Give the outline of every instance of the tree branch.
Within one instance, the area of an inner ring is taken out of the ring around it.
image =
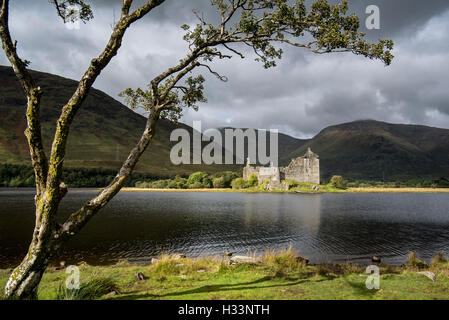
[[[150,82],[153,99],[153,106],[156,106],[159,102],[158,91],[158,87],[161,82],[169,77],[174,74],[181,71],[188,66],[193,62],[200,56],[205,52],[204,48],[201,46],[192,51],[185,59],[181,60],[179,64],[174,67],[170,68],[157,76]]]
[[[240,56],[240,58],[244,59],[245,57],[241,52],[237,51],[237,50],[230,47],[224,43],[223,46],[228,50],[235,53],[236,54]]]
[[[66,22],[66,18],[64,14],[61,10],[60,5],[58,2],[58,0],[50,0],[50,1],[55,7],[57,11],[58,16],[62,19],[64,23]]]
[[[186,75],[196,67],[200,65],[198,62],[193,62],[193,63],[186,67],[185,68],[185,69],[178,73],[175,78],[171,81],[170,85],[167,86],[161,95],[160,100],[164,102],[170,92],[182,78]]]
[[[30,149],[30,154],[35,175],[36,181],[37,196],[40,197],[45,188],[48,164],[42,142],[40,118],[40,106],[41,90],[36,84],[30,73],[26,67],[26,63],[21,60],[17,53],[17,42],[12,42],[8,24],[9,12],[9,0],[2,0],[0,12],[0,36],[2,43],[2,47],[22,87],[27,98],[27,109],[26,113],[27,121],[27,128],[25,132]]]
[[[151,110],[145,129],[138,143],[131,151],[114,180],[94,198],[83,205],[83,207],[71,215],[61,227],[60,229],[55,232],[54,237],[62,240],[66,240],[76,233],[100,210],[117,194],[124,185],[126,181],[130,176],[141,156],[148,146],[155,134],[157,121],[159,120],[160,114],[160,110]]]
[[[227,82],[228,80],[229,79],[225,76],[220,75],[219,73],[211,69],[210,66],[209,66],[205,64],[200,64],[198,65],[206,68],[207,68],[211,74],[215,75],[220,81]]]
[[[122,15],[120,19],[114,28],[113,32],[104,50],[98,58],[94,58],[78,85],[77,89],[68,102],[63,108],[57,123],[56,131],[52,146],[46,187],[51,193],[47,199],[53,199],[55,191],[58,187],[62,173],[64,159],[67,140],[69,133],[70,126],[79,108],[86,98],[94,82],[102,71],[116,54],[121,46],[123,37],[127,29],[131,24],[144,16],[154,8],[160,5],[165,0],[151,0],[130,14]],[[128,12],[131,1],[123,0],[122,13]]]
[[[80,20],[85,23],[93,18],[93,14],[90,5],[85,3],[83,0],[49,0],[50,3],[52,3],[56,10],[58,16],[62,19],[64,23],[70,22],[74,22]],[[79,8],[77,11],[75,8],[77,5]]]
[[[133,0],[123,0],[122,8],[121,12],[121,16],[122,18],[126,17],[129,13],[130,8]]]

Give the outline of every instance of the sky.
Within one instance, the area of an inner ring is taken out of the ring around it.
[[[395,43],[393,64],[387,67],[380,61],[375,61],[348,53],[317,55],[302,49],[283,46],[284,55],[277,67],[266,70],[254,58],[253,52],[245,51],[246,60],[236,56],[231,60],[219,61],[213,65],[214,69],[230,79],[225,83],[206,73],[205,94],[209,102],[201,104],[198,112],[187,110],[180,121],[189,125],[200,119],[203,128],[230,127],[272,129],[300,138],[311,138],[327,126],[364,119],[370,119],[395,123],[419,124],[444,128],[449,128],[449,0],[349,0],[349,11],[357,14],[361,21],[361,29],[372,42],[380,38],[392,38]],[[32,69],[79,80],[93,58],[101,53],[112,31],[111,25],[119,17],[121,0],[91,0],[95,18],[78,29],[68,28],[58,17],[48,0],[11,1],[10,26],[13,39],[17,39],[19,54],[23,59],[30,60]],[[180,25],[197,23],[193,8],[212,21],[217,15],[209,0],[166,0],[166,2],[129,28],[120,51],[95,82],[94,87],[121,101],[117,94],[127,88],[145,87],[154,76],[177,63],[188,51]],[[380,10],[380,30],[367,30],[365,25],[367,5],[377,5]],[[5,55],[0,53],[0,65],[8,65]],[[135,0],[133,9],[144,1]]]

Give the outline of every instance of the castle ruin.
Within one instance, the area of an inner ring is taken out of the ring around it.
[[[255,166],[251,166],[248,158],[247,163],[243,170],[243,179],[248,180],[251,175],[255,175],[260,183],[269,182],[272,188],[280,186],[283,180],[293,180],[298,182],[320,184],[320,179],[319,156],[313,152],[309,147],[305,155],[291,160],[290,164],[286,167],[274,167],[271,163],[270,167]]]

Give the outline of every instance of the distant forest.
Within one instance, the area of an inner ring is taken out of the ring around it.
[[[126,184],[127,187],[162,188],[183,188],[182,183],[189,185],[189,183],[198,188],[211,187],[231,187],[230,184],[233,180],[240,176],[238,173],[228,172],[209,176],[205,173],[196,173],[191,175],[171,177],[148,174],[135,172]],[[117,173],[115,169],[71,168],[65,168],[63,176],[63,181],[70,187],[102,187],[107,186]],[[391,187],[420,187],[443,188],[449,188],[449,179],[445,178],[436,179],[422,178],[417,177],[406,181],[380,181],[358,180],[345,180],[345,186],[350,187],[367,187],[371,186],[380,187],[386,186]],[[0,167],[0,187],[34,187],[35,183],[33,170],[30,166],[22,165],[2,164]],[[323,181],[324,185],[328,181]]]
[[[109,169],[102,169],[68,168],[64,168],[63,180],[66,185],[70,187],[103,187],[108,185],[117,173],[117,170]],[[0,165],[0,187],[35,187],[35,182],[33,167],[23,165],[2,164],[4,165]],[[134,186],[139,181],[147,181],[158,180],[167,177],[161,177],[150,174],[138,173],[135,172],[129,180],[127,181],[126,186]]]

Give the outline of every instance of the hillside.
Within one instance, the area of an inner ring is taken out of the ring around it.
[[[328,180],[334,175],[340,175],[349,179],[372,180],[408,180],[416,178],[431,179],[438,179],[444,177],[449,177],[449,130],[417,125],[392,124],[371,120],[364,120],[332,126],[324,129],[312,139],[298,139],[280,133],[278,138],[279,146],[279,166],[287,166],[292,159],[304,155],[309,147],[320,156],[320,163],[321,179]],[[247,154],[247,146],[245,146],[245,158]],[[269,148],[267,139],[267,151]]]
[[[130,150],[138,140],[145,125],[146,119],[99,90],[92,89],[74,121],[69,138],[65,162],[67,167],[84,168],[118,168]],[[28,146],[23,133],[26,127],[25,111],[26,100],[20,85],[11,68],[0,66],[0,163],[23,164],[30,164]],[[204,166],[194,165],[176,166],[172,165],[169,158],[171,147],[174,143],[170,143],[169,139],[171,131],[177,127],[168,121],[163,120],[158,123],[156,135],[148,150],[144,154],[137,167],[137,171],[155,174],[161,176],[170,176],[204,170],[211,173],[219,171],[234,170],[235,166]],[[50,148],[56,122],[60,112],[61,108],[76,88],[77,82],[51,74],[32,71],[33,76],[38,84],[43,90],[41,112],[43,140],[47,153]],[[180,124],[179,127],[191,130],[188,126]]]
[[[449,130],[417,125],[391,124],[377,121],[367,120],[353,122],[329,127],[323,130],[308,142],[290,153],[290,158],[303,155],[309,146],[320,156],[321,176],[326,179],[335,174],[340,174],[347,178],[378,180],[387,180],[419,178],[437,178],[449,176]]]
[[[303,155],[309,146],[321,157],[321,178],[328,179],[333,175],[339,174],[347,178],[373,180],[406,180],[414,178],[432,178],[449,177],[449,130],[416,125],[392,124],[369,120],[332,126],[324,129],[312,139],[308,140],[297,139],[284,134],[279,134],[279,165],[287,165],[291,159]],[[66,161],[67,167],[80,168],[98,168],[117,169],[137,141],[145,125],[146,119],[99,90],[93,89],[80,110],[73,124],[69,140]],[[18,82],[11,68],[0,66],[0,163],[29,164],[28,146],[23,133],[26,125],[25,114],[25,98]],[[201,171],[212,173],[230,170],[239,172],[243,166],[235,165],[192,165],[176,166],[171,164],[169,156],[172,145],[169,141],[170,132],[177,127],[168,121],[159,121],[155,138],[138,165],[137,171],[165,177]],[[33,71],[33,75],[39,85],[43,88],[42,107],[41,112],[44,144],[47,150],[50,146],[56,120],[62,106],[75,89],[76,81],[49,74]],[[180,123],[179,127],[192,130],[189,126]]]

